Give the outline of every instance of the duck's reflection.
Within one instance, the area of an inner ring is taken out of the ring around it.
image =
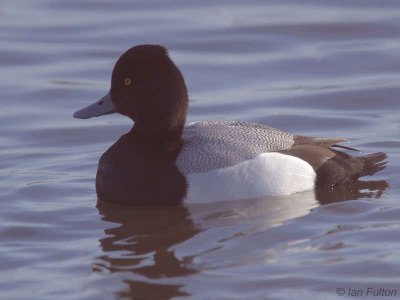
[[[351,183],[341,184],[334,187],[322,187],[315,190],[316,199],[318,200],[320,204],[325,204],[344,201],[350,200],[354,200],[364,198],[370,199],[371,198],[375,198],[377,199],[381,197],[383,193],[389,185],[385,180],[369,181],[358,180]]]
[[[127,290],[118,293],[118,297],[130,297],[134,299],[169,299],[186,293],[180,290],[180,284],[155,284],[156,280],[162,281],[167,278],[186,276],[196,272],[187,262],[177,258],[172,247],[190,238],[199,232],[190,219],[187,209],[183,206],[167,207],[139,207],[133,208],[109,204],[99,201],[97,206],[103,221],[115,222],[105,232],[105,236],[100,239],[100,245],[104,254],[100,256],[93,269],[95,271],[107,270],[111,272],[118,272],[131,273],[124,280],[128,286]]]
[[[344,184],[331,188],[320,189],[296,194],[290,196],[204,204],[168,207],[128,207],[98,202],[98,209],[103,220],[113,223],[104,232],[104,236],[100,240],[100,245],[103,253],[94,264],[93,272],[103,272],[120,273],[122,280],[126,285],[125,289],[116,293],[116,298],[141,299],[169,299],[188,294],[183,288],[185,278],[198,272],[191,258],[202,255],[196,252],[199,248],[204,250],[208,245],[198,244],[200,239],[192,239],[200,232],[210,230],[228,225],[230,231],[222,231],[221,235],[210,234],[210,245],[214,246],[216,241],[223,241],[226,235],[235,236],[235,230],[242,235],[247,232],[240,232],[240,224],[252,222],[255,228],[262,230],[267,230],[269,226],[275,226],[290,219],[306,215],[318,205],[341,201],[370,198],[379,198],[388,186],[387,181],[359,181],[349,184]],[[173,249],[179,249],[185,241],[185,257],[179,257]],[[230,258],[220,256],[222,260]]]

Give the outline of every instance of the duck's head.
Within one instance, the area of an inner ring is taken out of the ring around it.
[[[112,74],[110,91],[105,96],[95,103],[74,113],[75,118],[85,119],[113,113],[117,112],[127,116],[135,122],[135,130],[145,131],[143,133],[171,131],[177,130],[181,131],[184,126],[188,104],[188,98],[187,91],[182,74],[169,57],[167,51],[164,47],[157,45],[138,45],[127,50],[118,60],[114,67]]]

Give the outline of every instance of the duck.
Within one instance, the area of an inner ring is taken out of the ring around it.
[[[385,168],[387,153],[379,152],[357,157],[344,152],[356,149],[339,144],[348,140],[340,138],[320,138],[291,134],[262,124],[238,121],[212,120],[199,121],[185,124],[189,102],[188,93],[183,75],[170,57],[166,47],[146,44],[132,47],[121,55],[113,68],[110,91],[97,102],[75,112],[73,116],[79,119],[86,119],[116,113],[126,116],[134,122],[132,129],[121,137],[100,157],[95,183],[98,200],[125,205],[177,205],[184,202],[195,203],[236,200],[281,195],[288,195],[321,187],[332,187],[354,181],[361,177],[374,174]]]

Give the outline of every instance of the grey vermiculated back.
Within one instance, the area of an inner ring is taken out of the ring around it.
[[[294,136],[276,129],[263,125],[249,122],[227,121],[203,121],[188,124],[184,129],[183,136],[184,144],[182,149],[177,158],[176,164],[183,174],[188,174],[200,172],[206,172],[215,169],[231,166],[241,162],[255,157],[262,153],[278,151],[288,149],[294,144]]]

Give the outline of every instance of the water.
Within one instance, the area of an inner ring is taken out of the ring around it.
[[[198,3],[183,1],[98,1],[2,0],[0,7],[0,126],[0,299],[7,299],[260,299],[335,299],[350,298],[351,292],[360,290],[367,296],[367,288],[395,289],[400,297],[400,246],[399,237],[400,145],[400,3],[396,1],[359,0],[337,1],[203,1]],[[229,119],[260,122],[290,132],[313,136],[337,136],[351,139],[352,145],[366,153],[385,151],[389,156],[389,165],[384,171],[345,190],[317,194],[306,192],[292,196],[170,208],[134,208],[96,206],[94,180],[98,158],[131,124],[128,119],[115,115],[84,121],[71,118],[74,111],[98,99],[108,90],[112,67],[121,53],[131,46],[143,43],[158,43],[166,46],[185,76],[191,99],[188,120]],[[345,297],[337,297],[337,288],[344,288]]]

